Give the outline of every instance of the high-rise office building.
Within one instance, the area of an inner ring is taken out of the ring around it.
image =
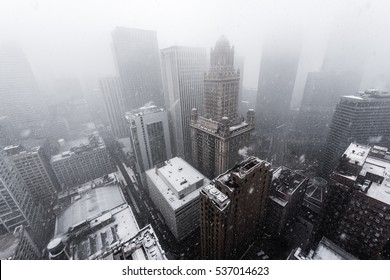
[[[204,259],[237,259],[244,253],[259,233],[258,227],[264,219],[266,206],[272,177],[272,169],[269,163],[254,157],[250,157],[214,179],[210,185],[203,187],[200,193],[200,199],[201,247],[201,257]]]
[[[258,84],[258,88],[256,108],[256,127],[259,133],[272,133],[275,128],[283,124],[287,121],[297,73],[301,49],[300,36],[292,33],[288,34],[283,34],[279,31],[267,37],[262,49],[260,70]]]
[[[248,110],[246,121],[238,115],[238,103],[239,93],[240,73],[234,69],[234,48],[223,35],[216,43],[215,48],[211,50],[211,58],[209,71],[204,78],[204,105],[203,116],[199,116],[198,112],[196,108],[192,109],[191,124],[192,154],[192,159],[195,166],[200,172],[211,179],[222,173],[239,162],[248,149],[251,144],[252,135],[254,128],[254,110]]]
[[[203,104],[204,86],[204,76],[207,66],[206,51],[200,48],[184,47],[175,46],[161,50],[161,55],[163,79],[165,98],[165,104],[168,112],[168,116],[170,124],[171,139],[173,154],[189,161],[191,160],[191,133],[190,128],[191,112],[192,108],[202,108]]]
[[[12,233],[18,226],[23,225],[28,229],[35,242],[44,242],[46,237],[47,223],[42,204],[37,204],[33,199],[31,194],[18,171],[10,160],[6,156],[2,148],[0,151],[0,215],[0,235],[7,233]],[[43,244],[39,244],[41,247]]]
[[[347,96],[341,97],[340,102],[337,106],[331,123],[329,132],[324,149],[322,154],[323,158],[321,162],[321,171],[324,176],[328,176],[336,167],[340,156],[345,150],[351,142],[357,142],[363,144],[377,144],[387,146],[390,142],[390,94],[374,90],[366,90],[365,92],[355,96]]]
[[[1,115],[7,115],[14,126],[20,129],[30,129],[38,125],[44,120],[48,118],[48,110],[44,106],[38,91],[38,87],[29,63],[21,48],[17,46],[4,44],[0,46],[0,109]]]
[[[181,158],[176,157],[166,161],[164,165],[146,171],[147,183],[150,196],[157,208],[163,216],[167,225],[177,240],[182,240],[192,232],[198,228],[199,224],[199,193],[201,188],[209,184],[209,180],[207,178]]]
[[[332,174],[330,178],[330,186],[325,202],[326,206],[323,224],[324,234],[343,248],[361,259],[389,259],[390,255],[390,177],[390,153],[387,148],[376,146],[373,147],[352,143],[339,158],[339,165]]]
[[[50,162],[59,181],[62,189],[67,189],[103,176],[112,172],[116,169],[109,155],[102,137],[96,132],[86,137],[82,138],[66,143],[59,154],[52,156],[51,161]]]
[[[57,192],[60,188],[59,183],[49,162],[44,153],[43,149],[39,146],[31,149],[27,149],[20,145],[8,146],[4,148],[5,153],[13,163],[23,179],[33,198],[36,202],[48,207],[53,206],[52,203],[57,199]]]
[[[116,27],[112,34],[114,55],[116,60],[116,64],[123,87],[123,92],[125,107],[126,110],[136,109],[145,105],[151,102],[158,106],[163,106],[163,91],[158,43],[156,31],[145,30],[121,27]]]
[[[171,157],[171,147],[167,112],[162,108],[151,105],[152,106],[142,107],[136,110],[126,113],[126,118],[130,127],[131,139],[132,148],[135,154],[137,164],[138,174],[144,174],[146,170],[153,168],[157,165],[162,163]]]
[[[111,129],[114,135],[119,138],[123,138],[129,136],[128,128],[126,124],[125,113],[125,105],[123,99],[123,95],[122,86],[118,77],[106,77],[99,80],[101,92],[103,93],[104,102],[106,113],[107,114]]]

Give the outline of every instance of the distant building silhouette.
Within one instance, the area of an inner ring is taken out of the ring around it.
[[[15,45],[7,44],[2,44],[0,47],[0,108],[1,115],[8,116],[13,125],[19,130],[25,130],[26,137],[31,134],[36,126],[39,126],[42,122],[48,118],[48,110],[45,106],[39,92],[38,87],[29,62],[21,48]]]
[[[285,34],[278,31],[267,36],[262,48],[260,70],[258,84],[258,88],[256,108],[256,129],[258,134],[264,133],[269,133],[273,132],[275,128],[285,123],[288,119],[291,101],[294,89],[301,49],[301,37],[297,34]]]
[[[103,93],[104,102],[106,113],[107,114],[111,129],[113,133],[116,137],[121,138],[129,137],[129,132],[125,117],[125,106],[124,102],[123,95],[122,85],[118,77],[106,77],[99,80],[101,92]]]
[[[122,27],[116,27],[112,34],[115,61],[123,87],[123,92],[125,105],[125,109],[128,110],[139,108],[150,102],[158,106],[163,106],[163,90],[161,74],[161,69],[158,44],[156,31],[145,30]]]

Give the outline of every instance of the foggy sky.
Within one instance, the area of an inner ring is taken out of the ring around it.
[[[326,0],[322,1],[308,0],[265,1],[257,0],[235,1],[220,0],[166,1],[141,0],[137,1],[126,0],[15,0],[0,0],[0,42],[15,41],[20,43],[30,62],[35,75],[40,83],[48,83],[60,77],[79,77],[83,83],[87,81],[94,82],[98,77],[115,73],[111,44],[111,31],[117,26],[155,30],[157,31],[160,49],[174,45],[204,47],[209,51],[221,34],[225,35],[234,46],[237,55],[245,56],[244,87],[256,88],[260,66],[261,47],[268,33],[280,26],[289,26],[291,22],[303,32],[303,42],[297,81],[294,94],[299,95],[303,88],[307,72],[319,70],[328,44],[329,35],[338,30],[357,35],[350,38],[368,35],[367,44],[379,46],[370,52],[371,57],[367,65],[379,73],[366,75],[365,86],[376,86],[369,83],[377,76],[390,76],[384,72],[389,64],[389,38],[388,33],[390,20],[387,12],[390,6],[387,1],[336,1]],[[342,27],[345,22],[364,22],[358,26],[346,31]]]

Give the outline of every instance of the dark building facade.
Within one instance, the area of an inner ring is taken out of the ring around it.
[[[266,225],[268,232],[272,237],[276,237],[282,235],[285,230],[288,226],[296,217],[299,211],[304,198],[304,196],[308,181],[307,177],[297,173],[283,166],[274,171],[270,191],[267,213],[267,221]]]
[[[210,185],[203,187],[200,193],[200,197],[201,255],[202,259],[238,259],[255,239],[258,233],[258,227],[264,219],[269,190],[272,177],[272,169],[269,163],[254,157],[249,158],[217,177]]]
[[[339,165],[330,177],[330,185],[328,194],[326,198],[326,206],[323,224],[323,234],[349,252],[361,259],[388,259],[390,255],[390,201],[389,182],[390,154],[387,148],[376,146],[373,147],[351,143],[339,160]]]

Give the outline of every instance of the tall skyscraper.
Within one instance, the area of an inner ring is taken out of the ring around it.
[[[241,257],[248,247],[255,239],[259,234],[258,227],[264,219],[269,190],[272,178],[272,169],[269,163],[254,157],[250,157],[214,179],[210,185],[203,187],[200,193],[200,197],[201,249],[201,255],[202,259],[236,259]]]
[[[387,148],[376,146],[373,147],[352,143],[339,158],[339,164],[330,177],[330,187],[325,201],[326,205],[323,226],[324,230],[323,234],[342,247],[349,252],[361,259],[389,259],[390,255],[390,189],[389,185],[390,179],[390,153]]]
[[[150,102],[158,106],[163,106],[163,90],[161,74],[161,69],[158,44],[156,31],[143,30],[123,27],[116,27],[112,34],[114,55],[116,60],[116,64],[123,87],[123,93],[124,97],[125,109],[128,110],[139,108]]]
[[[13,45],[5,45],[0,45],[0,109],[1,115],[5,115],[9,117],[14,126],[20,129],[30,129],[35,127],[48,117],[48,110],[44,106],[38,91],[38,87],[33,74],[29,63],[25,55],[20,47]]]
[[[207,66],[206,51],[200,48],[182,47],[176,46],[161,50],[163,81],[166,107],[168,112],[168,116],[170,124],[171,139],[173,154],[191,162],[191,132],[190,128],[191,112],[191,108],[202,108],[204,91],[204,76]]]
[[[258,85],[258,89],[256,109],[256,127],[259,133],[272,133],[275,128],[283,124],[287,121],[289,111],[295,83],[299,61],[301,48],[300,36],[292,33],[286,34],[279,31],[267,37],[262,49],[261,61]]]
[[[388,146],[390,142],[390,94],[386,92],[382,92],[375,90],[368,90],[356,96],[347,96],[341,97],[340,102],[337,106],[331,123],[329,132],[322,155],[321,167],[321,171],[324,176],[329,176],[337,165],[339,157],[345,150],[351,142],[358,142],[362,144],[378,144]]]
[[[245,155],[251,144],[252,135],[254,128],[254,110],[248,110],[246,121],[238,115],[238,105],[240,73],[234,69],[234,46],[230,47],[229,41],[223,36],[216,43],[215,48],[211,50],[211,56],[210,69],[204,78],[204,116],[199,116],[198,112],[196,108],[192,109],[191,125],[192,155],[193,162],[197,169],[211,179],[222,173],[242,160],[242,155]]]
[[[136,156],[137,170],[139,174],[144,174],[146,170],[153,168],[157,165],[162,163],[172,157],[170,139],[168,119],[167,112],[162,108],[151,105],[152,106],[142,107],[136,110],[126,113],[126,118],[130,127],[131,136],[130,137],[132,148]]]
[[[21,225],[25,226],[30,232],[35,242],[40,243],[41,247],[45,241],[47,227],[47,223],[43,208],[41,204],[38,204],[34,201],[30,192],[19,173],[11,161],[7,158],[2,149],[0,151],[0,217],[0,235],[7,233],[13,233],[16,228]]]
[[[31,193],[33,199],[38,203],[40,203],[47,207],[53,207],[52,203],[56,201],[57,197],[57,192],[60,188],[59,183],[49,162],[49,161],[44,154],[43,148],[39,146],[31,149],[27,149],[20,145],[15,146],[8,146],[4,148],[6,154],[13,163],[23,179],[24,182]]]
[[[123,99],[123,95],[122,86],[118,77],[106,77],[99,80],[101,92],[103,93],[105,108],[109,121],[111,129],[114,135],[119,138],[124,138],[129,136],[128,128],[126,124],[125,113],[125,105]]]

